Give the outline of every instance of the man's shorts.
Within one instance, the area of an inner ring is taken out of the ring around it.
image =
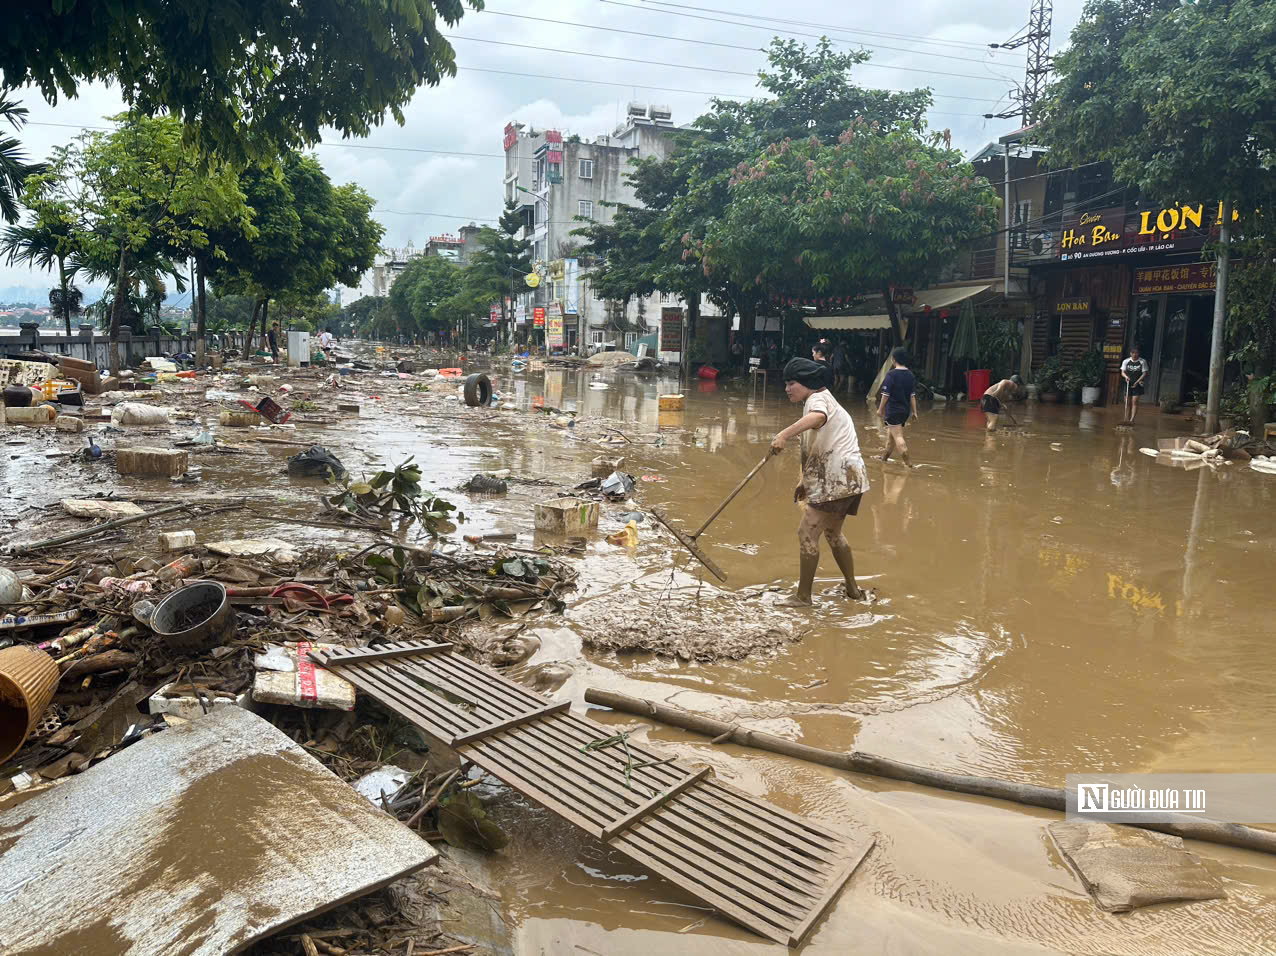
[[[995,397],[986,394],[982,397],[980,407],[983,412],[993,414],[1001,414],[1001,402]]]

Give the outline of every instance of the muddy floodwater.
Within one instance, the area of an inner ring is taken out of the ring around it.
[[[985,435],[982,415],[967,404],[927,407],[906,433],[915,469],[874,460],[886,438],[862,400],[843,398],[856,424],[873,486],[846,528],[861,584],[877,589],[878,603],[868,607],[833,594],[841,578],[825,547],[812,610],[774,608],[797,579],[796,445],[768,464],[699,541],[729,579],[719,583],[646,519],[635,550],[592,538],[566,614],[528,622],[540,649],[511,672],[585,708],[584,690],[593,685],[665,702],[828,749],[864,751],[938,769],[1061,787],[1067,773],[1110,771],[1271,772],[1276,766],[1276,656],[1271,653],[1276,531],[1276,479],[1237,464],[1191,471],[1142,456],[1137,449],[1188,431],[1190,423],[1146,409],[1132,433],[1114,430],[1121,411],[1040,405],[1014,408],[1023,426]],[[1276,951],[1276,857],[1214,845],[1188,844],[1226,888],[1226,901],[1152,906],[1118,917],[1099,911],[1042,830],[1058,814],[848,774],[590,708],[602,723],[644,727],[650,743],[778,805],[850,832],[875,833],[877,844],[804,949],[804,953],[1252,953]],[[693,530],[765,452],[773,434],[800,414],[777,387],[754,394],[746,383],[691,384],[682,413],[661,413],[656,398],[677,383],[632,375],[549,370],[524,376],[499,375],[498,386],[520,411],[452,410],[418,417],[368,400],[357,424],[330,419],[305,430],[340,455],[352,472],[415,455],[430,487],[454,487],[480,469],[564,484],[586,479],[594,455],[624,455],[639,511],[654,507]],[[779,952],[535,806],[513,799],[499,811],[513,842],[487,863],[507,906],[519,953],[700,954]],[[621,622],[650,631],[693,628],[726,641],[752,628],[789,629],[798,639],[743,658],[713,662],[591,650],[588,635]],[[279,513],[313,514],[314,487],[278,476],[285,450],[247,462],[230,457],[204,461],[202,483],[173,493],[193,497],[246,492],[270,497]],[[536,487],[514,485],[507,499],[448,493],[468,514],[467,532],[529,530]],[[544,404],[617,420],[635,443],[609,450],[546,427],[528,409],[538,396]],[[61,472],[56,463],[37,476],[10,459],[0,475],[18,496],[44,504]],[[341,532],[299,527],[276,535],[301,543]],[[623,506],[607,504],[599,531],[616,532]],[[230,516],[225,527],[253,534],[251,521]],[[67,490],[84,477],[66,465]]]

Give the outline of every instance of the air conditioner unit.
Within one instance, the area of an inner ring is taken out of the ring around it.
[[[1055,239],[1052,233],[1048,231],[1043,231],[1032,236],[1028,244],[1028,250],[1031,255],[1036,256],[1041,256],[1052,255],[1055,251]]]

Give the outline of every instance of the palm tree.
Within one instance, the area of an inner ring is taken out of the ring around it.
[[[60,298],[67,302],[74,276],[82,267],[75,253],[69,223],[63,218],[40,216],[34,223],[9,226],[0,242],[0,254],[4,254],[8,265],[25,265],[46,270],[57,268]],[[71,334],[71,311],[62,310],[67,336]],[[83,294],[76,290],[81,300]],[[52,305],[53,296],[51,291],[50,300]]]
[[[64,284],[50,289],[48,298],[51,308],[64,317],[68,337],[71,333],[71,317],[80,315],[83,310],[84,292],[76,286]]]
[[[19,140],[11,136],[0,136],[0,219],[11,224],[17,222],[19,215],[18,199],[22,193],[25,181],[30,176],[42,174],[48,169],[45,163],[26,164]],[[19,132],[25,124],[28,110],[4,96],[0,96],[0,121],[6,121]]]

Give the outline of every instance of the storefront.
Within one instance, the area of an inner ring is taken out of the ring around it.
[[[1033,330],[1033,367],[1037,369],[1048,356],[1057,356],[1067,368],[1092,349],[1101,349],[1105,360],[1104,401],[1117,403],[1123,399],[1119,369],[1122,359],[1136,343],[1150,367],[1144,400],[1150,403],[1188,401],[1207,386],[1214,285],[1214,264],[1200,262],[1201,250],[1217,222],[1217,211],[1206,204],[1143,209],[1119,207],[1081,213],[1063,222],[1056,262],[1033,270],[1038,297]]]

